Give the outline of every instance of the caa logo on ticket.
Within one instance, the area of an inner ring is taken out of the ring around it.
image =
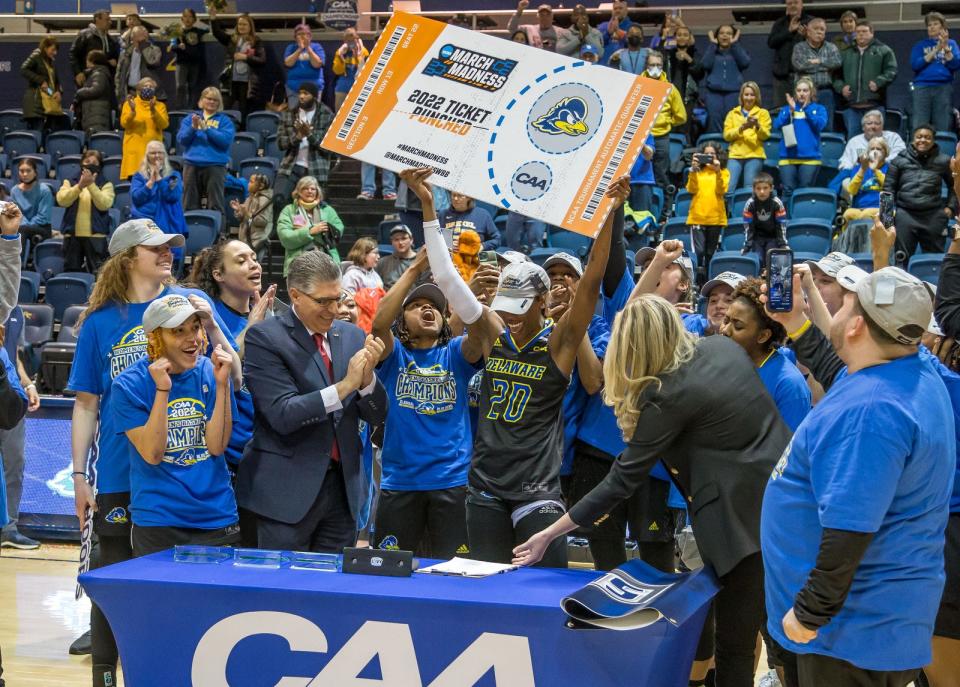
[[[552,88],[543,93],[532,105],[527,118],[527,133],[532,143],[541,151],[552,154],[563,154],[571,152],[581,147],[593,137],[601,123],[603,116],[603,104],[598,94],[587,85],[578,83],[567,83]]]
[[[639,582],[627,580],[613,573],[609,573],[601,578],[590,583],[591,585],[596,587],[613,600],[630,605],[638,605],[648,601],[664,587],[649,586]]]
[[[439,77],[491,92],[496,92],[506,83],[509,76],[518,63],[514,60],[497,58],[450,44],[446,44],[441,47],[437,58],[432,58],[423,71],[426,75]]]
[[[521,165],[514,173],[511,179],[511,190],[518,199],[525,201],[534,201],[546,194],[552,184],[552,171],[548,165],[539,161],[532,161]]]

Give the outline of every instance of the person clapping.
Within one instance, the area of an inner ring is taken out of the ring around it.
[[[146,153],[139,169],[133,177],[131,183],[131,213],[133,218],[145,218],[153,220],[165,233],[187,235],[188,231],[181,203],[183,195],[183,183],[180,173],[171,168],[163,144],[157,141],[151,141],[147,146]]]

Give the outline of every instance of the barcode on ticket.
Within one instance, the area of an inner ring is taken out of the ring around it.
[[[613,176],[623,160],[628,148],[653,100],[651,96],[642,96],[642,97],[621,138],[603,174],[600,178],[597,186],[586,205],[581,218],[587,221],[592,220],[598,209],[608,187],[613,180]]]
[[[375,65],[352,106],[346,118],[337,133],[336,138],[341,141],[346,140],[349,132],[355,123],[360,113],[381,77],[386,65],[392,56],[406,31],[406,27],[396,26],[392,33]]]

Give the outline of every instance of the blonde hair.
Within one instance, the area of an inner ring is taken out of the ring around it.
[[[613,407],[625,441],[632,440],[642,408],[641,399],[647,387],[653,384],[660,388],[660,376],[673,372],[692,359],[695,351],[697,339],[685,329],[676,308],[665,299],[651,294],[645,294],[629,303],[616,317],[603,366],[605,383],[604,402]]]
[[[218,103],[217,112],[221,112],[223,109],[223,97],[219,88],[211,86],[202,90],[200,97],[200,103],[205,98],[210,97],[215,98]],[[198,107],[202,108],[198,101]]]
[[[371,237],[361,237],[354,243],[349,252],[346,259],[358,267],[363,268],[363,262],[367,254],[378,249],[378,244]]]
[[[146,334],[147,344],[147,355],[148,359],[151,363],[166,355],[166,348],[161,335],[162,328],[158,328]],[[209,342],[206,332],[201,325],[200,333],[201,339],[199,349],[204,352],[209,348]]]
[[[739,91],[738,103],[743,108],[743,93],[745,89],[750,88],[753,90],[756,97],[755,106],[760,107],[762,106],[761,93],[760,89],[757,83],[753,81],[747,81],[742,84]]]
[[[161,141],[152,140],[147,143],[141,163],[138,171],[145,179],[149,180],[151,173],[151,165],[149,162],[149,155],[152,148],[159,148],[164,154],[164,160],[163,167],[161,171],[161,176],[165,177],[171,174],[172,170],[164,143]]]
[[[797,87],[801,84],[806,84],[810,91],[810,102],[817,102],[817,89],[810,77],[805,76],[798,79],[797,80],[794,85],[794,95],[796,92]]]
[[[77,330],[89,315],[111,303],[125,305],[129,303],[127,292],[130,285],[130,270],[137,258],[137,246],[133,246],[120,253],[110,256],[101,266],[86,308],[81,314],[76,325]],[[168,285],[175,283],[175,279],[171,277],[163,282]]]
[[[315,177],[311,176],[304,176],[299,179],[291,195],[294,201],[299,201],[301,192],[304,187],[311,185],[317,189],[318,195],[317,201],[321,203],[324,199],[324,195],[319,183]]]

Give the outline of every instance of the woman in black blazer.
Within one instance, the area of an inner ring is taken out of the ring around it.
[[[760,521],[762,496],[771,472],[789,442],[790,433],[744,350],[726,337],[696,338],[685,330],[675,307],[653,294],[636,297],[617,317],[604,363],[605,399],[612,404],[628,444],[602,483],[569,510],[567,515],[514,550],[516,564],[529,565],[538,561],[548,542],[582,525],[597,521],[637,489],[658,460],[662,460],[687,503],[703,562],[713,567],[723,586],[715,601],[717,686],[722,687],[749,687],[753,685],[754,647],[764,618],[763,569],[760,551]]]

